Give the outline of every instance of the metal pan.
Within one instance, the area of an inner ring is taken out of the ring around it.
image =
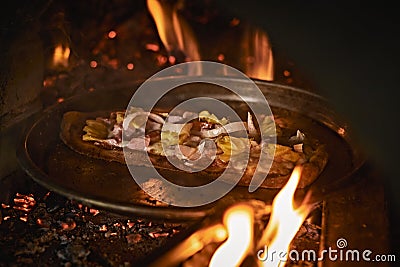
[[[259,189],[249,194],[247,187],[236,187],[222,199],[208,205],[196,208],[183,208],[168,206],[150,199],[132,179],[126,166],[113,162],[107,162],[78,154],[65,146],[59,138],[60,123],[63,113],[73,110],[86,112],[104,110],[125,109],[140,82],[112,87],[108,90],[95,91],[73,97],[44,111],[28,128],[24,139],[17,152],[21,166],[36,182],[53,191],[86,204],[126,214],[132,214],[157,219],[177,221],[201,219],[213,212],[218,206],[252,198],[270,202],[279,189]],[[329,160],[325,169],[318,179],[310,186],[317,202],[324,196],[344,186],[352,180],[352,174],[364,163],[364,158],[356,143],[351,140],[348,125],[337,115],[324,98],[304,90],[262,81],[255,82],[266,97],[274,113],[278,112],[291,128],[301,129],[327,145]],[[181,86],[160,101],[161,106],[172,108],[184,100],[200,96],[207,96],[232,104],[235,109],[244,111],[246,107],[236,95],[217,90],[210,84],[201,83]],[[226,82],[244,90],[248,85],[248,81],[234,78],[224,78]],[[177,76],[153,81],[155,86],[169,79],[177,79]],[[258,101],[249,95],[246,101]]]

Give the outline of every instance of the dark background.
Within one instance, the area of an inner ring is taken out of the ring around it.
[[[370,160],[381,171],[387,192],[393,237],[393,248],[398,249],[400,240],[399,229],[400,198],[399,151],[399,85],[399,48],[400,20],[396,8],[387,1],[374,1],[370,3],[362,1],[217,1],[230,12],[247,18],[265,29],[271,38],[272,44],[284,50],[297,63],[316,85],[319,92],[331,100],[338,112],[342,113],[350,122],[358,138],[368,152]]]
[[[398,126],[400,113],[397,109],[399,90],[398,82],[399,76],[400,21],[396,7],[387,1],[377,1],[370,3],[358,1],[239,1],[218,0],[217,5],[228,13],[242,17],[265,29],[269,36],[273,45],[286,52],[315,85],[317,90],[329,99],[340,113],[349,120],[356,135],[368,153],[370,160],[382,174],[382,179],[386,187],[391,219],[393,247],[398,248],[400,243],[399,224],[400,198],[397,193],[400,188],[399,159],[398,153],[399,149],[400,132]],[[2,8],[0,12],[1,33],[0,38],[1,60],[6,55],[9,44],[20,29],[30,28],[30,23],[42,15],[48,5],[58,1],[18,1],[9,2],[7,8]],[[144,1],[132,1],[132,8],[143,5]],[[88,1],[88,8],[96,8],[96,1]]]

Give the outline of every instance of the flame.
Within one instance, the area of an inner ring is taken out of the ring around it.
[[[173,5],[166,3],[161,4],[159,0],[147,0],[148,9],[154,20],[158,31],[159,36],[162,42],[169,54],[169,57],[174,57],[177,62],[184,61],[199,61],[201,58],[195,36],[190,26],[182,16],[178,13],[180,1],[178,1]],[[189,75],[200,75],[202,70],[198,67],[193,69],[189,70]]]
[[[273,267],[283,267],[288,259],[289,248],[291,242],[311,210],[312,205],[306,203],[310,196],[308,193],[300,206],[296,208],[294,206],[294,195],[301,176],[302,167],[296,165],[287,183],[276,196],[272,202],[271,215],[267,226],[263,232],[256,248],[264,247],[256,253],[260,261],[258,266]],[[228,233],[228,239],[216,250],[211,259],[209,267],[222,266],[240,266],[247,255],[254,255],[253,250],[254,228],[254,216],[255,212],[252,206],[244,204],[237,204],[225,211],[223,221]]]
[[[224,215],[224,224],[228,232],[228,238],[216,251],[211,259],[209,266],[211,267],[220,266],[239,266],[248,254],[253,249],[253,233],[254,213],[253,208],[248,205],[242,204],[238,204],[228,209]]]
[[[176,8],[174,8],[172,13],[172,17],[173,27],[175,31],[178,45],[178,48],[185,53],[186,57],[185,61],[197,61],[201,59],[198,48],[196,39],[189,25],[183,17],[179,15]]]
[[[263,255],[257,255],[266,260],[263,262],[264,266],[284,266],[286,261],[288,258],[289,246],[311,209],[311,206],[304,204],[309,195],[303,200],[303,204],[298,208],[294,208],[294,194],[301,176],[301,167],[296,166],[288,182],[275,197],[272,204],[272,213],[268,224],[258,244],[258,247],[264,247]]]
[[[174,50],[174,45],[176,45],[176,38],[173,32],[174,32],[172,23],[170,22],[171,18],[171,12],[170,8],[164,8],[158,0],[147,0],[148,9],[154,20],[161,40],[167,50],[170,51]]]
[[[53,65],[56,66],[68,67],[68,62],[70,55],[70,48],[68,47],[64,47],[64,46],[60,44],[55,47],[55,48],[53,56]]]
[[[272,50],[270,42],[266,32],[258,28],[248,28],[244,36],[242,43],[244,54],[244,59],[245,73],[250,77],[270,81],[274,80],[274,63]]]

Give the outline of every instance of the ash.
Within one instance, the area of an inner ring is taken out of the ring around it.
[[[65,198],[53,192],[50,192],[38,185],[23,174],[14,174],[7,179],[3,179],[1,188],[6,191],[2,192],[0,214],[0,266],[134,266],[136,261],[140,260],[154,250],[161,247],[173,236],[187,227],[188,225],[158,222],[120,215],[86,206],[73,200]],[[18,179],[11,179],[15,176],[19,176]],[[8,196],[8,200],[2,198]],[[14,181],[18,181],[16,185]]]

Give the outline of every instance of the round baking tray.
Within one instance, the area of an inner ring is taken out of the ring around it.
[[[59,138],[61,120],[64,113],[73,110],[87,112],[102,110],[124,110],[136,89],[141,85],[140,81],[131,83],[111,87],[107,90],[101,90],[75,96],[42,112],[29,127],[17,152],[20,164],[25,171],[37,182],[48,189],[85,204],[121,213],[156,219],[177,221],[196,220],[203,218],[216,210],[219,206],[247,199],[259,199],[269,203],[280,189],[260,188],[250,194],[247,187],[238,186],[219,200],[201,207],[183,208],[165,205],[149,198],[133,180],[126,166],[115,162],[108,162],[78,154],[67,147]],[[329,154],[329,160],[324,170],[315,182],[307,188],[298,191],[312,190],[315,201],[320,201],[328,194],[345,186],[351,181],[354,173],[364,162],[364,157],[356,143],[351,138],[350,130],[345,121],[336,114],[327,100],[320,96],[302,89],[261,81],[255,81],[270,105],[273,112],[278,111],[290,128],[300,129],[325,143]],[[237,110],[242,108],[241,100],[235,95],[215,90],[214,86],[206,83],[198,83],[179,87],[161,101],[161,105],[173,107],[183,101],[194,97],[203,96],[211,97],[229,103],[234,103]],[[234,78],[220,78],[223,82],[241,90],[245,101],[259,101],[250,95],[246,95],[246,89],[250,81]],[[185,79],[185,77],[168,77],[152,81],[156,87],[170,79]]]

